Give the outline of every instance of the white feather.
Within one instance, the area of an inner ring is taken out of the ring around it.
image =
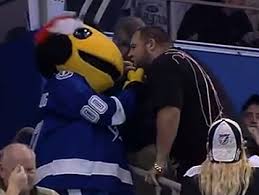
[[[84,27],[84,25],[82,21],[78,19],[71,18],[67,18],[65,19],[57,20],[54,24],[54,25],[48,28],[48,31],[54,33],[64,34],[66,35],[73,34],[76,29]]]

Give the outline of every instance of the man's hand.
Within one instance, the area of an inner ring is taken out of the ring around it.
[[[256,126],[252,126],[248,127],[248,129],[252,136],[258,146],[259,146],[259,129],[258,125],[254,125]]]
[[[28,180],[27,175],[25,171],[23,166],[19,165],[17,165],[15,169],[11,172],[8,182],[8,186],[7,191],[8,192],[11,194],[15,194],[18,193],[18,194],[24,189],[25,189],[28,183]]]
[[[157,151],[156,158],[156,162],[153,167],[148,173],[146,177],[146,181],[153,184],[157,185],[158,184],[157,180],[157,176],[163,175],[165,170],[167,167],[167,163],[169,159],[169,155],[171,150],[172,145],[177,135],[177,129],[179,124],[180,118],[180,111],[178,108],[174,107],[168,107],[161,108],[158,112],[156,120],[157,124],[157,136],[156,147]],[[161,167],[162,171],[159,171],[159,167]]]
[[[124,74],[127,75],[130,70],[131,70],[135,71],[136,69],[136,68],[131,61],[124,61]]]
[[[150,169],[145,177],[145,181],[150,184],[154,185],[159,186],[158,180],[157,180],[159,176],[161,176],[165,173],[166,167],[166,162],[161,165],[160,165],[156,163],[154,163],[153,167]]]

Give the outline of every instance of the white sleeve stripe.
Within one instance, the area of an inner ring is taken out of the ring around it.
[[[126,121],[126,117],[123,106],[122,105],[118,98],[114,96],[111,96],[111,99],[112,97],[115,101],[116,105],[116,111],[112,117],[112,121],[111,125],[119,125],[125,122]]]
[[[186,177],[192,177],[196,175],[200,174],[201,170],[201,165],[192,167],[188,170],[187,171],[184,175],[184,177],[188,176]]]
[[[251,166],[251,167],[258,168],[259,168],[259,156],[255,155],[254,155],[249,158],[249,162]]]
[[[67,191],[68,195],[82,195],[81,190],[77,189],[79,190],[75,189],[68,189]]]
[[[130,171],[121,167],[120,166],[120,165],[115,162],[114,163],[98,161],[92,161],[84,159],[76,158],[69,158],[65,159],[61,159],[55,160],[47,164],[43,165],[38,168],[37,169],[35,182],[36,184],[45,178],[49,176],[73,175],[90,176],[112,176],[118,179],[123,183],[126,184],[133,185],[132,179]]]

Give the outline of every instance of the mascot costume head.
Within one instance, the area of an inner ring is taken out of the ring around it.
[[[63,16],[65,17],[58,17],[54,19],[47,24],[36,35],[36,42],[37,46],[36,53],[40,72],[47,78],[51,76],[58,71],[64,70],[74,72],[84,77],[91,87],[97,92],[102,92],[112,87],[117,80],[122,76],[123,70],[123,62],[121,54],[119,50],[114,43],[110,39],[100,32],[93,28],[84,24],[81,20],[75,18]]]

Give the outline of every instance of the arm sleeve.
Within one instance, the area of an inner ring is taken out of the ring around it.
[[[150,73],[150,79],[149,77],[151,95],[152,101],[152,106],[153,104],[155,110],[159,110],[164,107],[169,106],[176,107],[180,109],[181,110],[183,103],[184,94],[183,83],[183,75],[178,67],[182,64],[177,64],[175,60],[173,60],[171,55],[168,56],[165,56],[161,57],[155,61],[152,65],[152,69]]]
[[[129,88],[121,92],[117,97],[113,96],[107,96],[97,93],[91,89],[84,79],[77,75],[73,75],[72,77],[61,80],[57,80],[53,89],[49,94],[47,108],[53,110],[59,114],[63,115],[64,118],[70,119],[83,118],[89,122],[101,125],[118,125],[123,123],[134,108],[134,104],[136,96],[134,87]]]

